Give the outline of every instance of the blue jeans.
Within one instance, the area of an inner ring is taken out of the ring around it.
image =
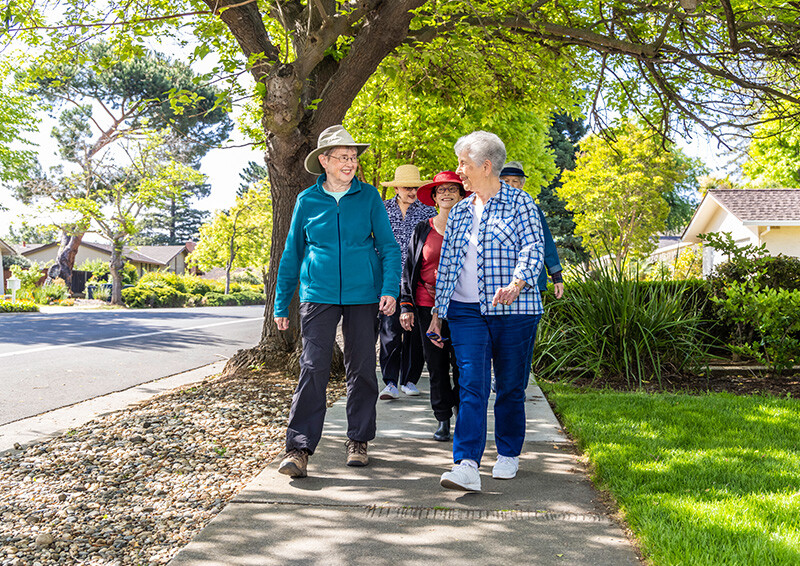
[[[486,444],[488,403],[491,385],[491,371],[494,364],[497,391],[494,405],[495,423],[495,440],[499,455],[514,457],[520,455],[525,436],[525,390],[530,370],[527,363],[529,348],[541,315],[481,315],[479,303],[465,303],[451,301],[448,307],[448,323],[459,369],[460,401],[453,444],[453,459],[457,463],[464,459],[470,459],[480,463]]]

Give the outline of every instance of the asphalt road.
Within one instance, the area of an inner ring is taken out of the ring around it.
[[[0,425],[202,366],[230,357],[239,349],[251,347],[260,340],[264,306],[142,310],[114,310],[0,315]]]

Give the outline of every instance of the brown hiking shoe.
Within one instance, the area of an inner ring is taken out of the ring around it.
[[[279,473],[287,475],[294,478],[301,478],[307,476],[308,453],[306,451],[293,449],[287,452],[278,469]]]
[[[352,440],[348,440],[346,443],[347,451],[347,458],[346,465],[349,466],[360,467],[368,465],[369,461],[367,453],[367,442],[360,442]]]

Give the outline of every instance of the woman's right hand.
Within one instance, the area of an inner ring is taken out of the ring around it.
[[[289,322],[288,317],[275,317],[274,320],[279,331],[284,331],[288,330],[289,324]]]
[[[414,314],[410,312],[400,314],[400,323],[404,330],[411,331],[414,323]]]
[[[444,342],[442,341],[441,334],[442,323],[438,316],[434,314],[431,321],[427,331],[428,338],[430,339],[433,344],[440,348],[444,348]],[[429,335],[434,334],[439,338],[434,338]]]

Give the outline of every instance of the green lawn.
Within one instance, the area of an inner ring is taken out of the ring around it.
[[[614,495],[629,525],[638,538],[643,552],[654,565],[800,565],[800,400],[783,398],[734,396],[727,394],[691,395],[627,393],[581,389],[565,385],[539,383],[567,429],[594,465],[596,483]]]

